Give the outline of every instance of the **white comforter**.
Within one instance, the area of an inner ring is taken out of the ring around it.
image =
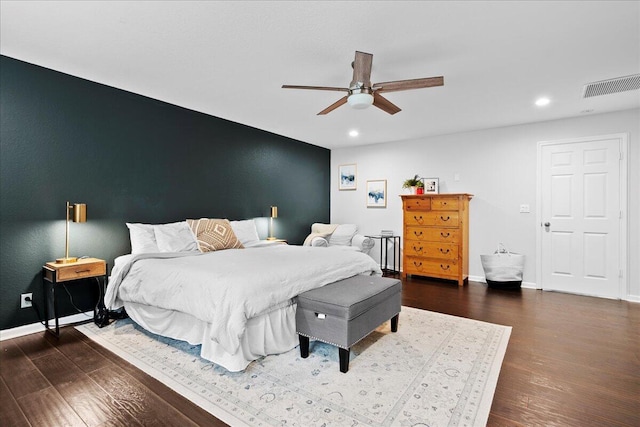
[[[105,297],[105,304],[110,310],[122,307],[124,301],[139,303],[187,313],[212,325],[211,339],[232,355],[238,351],[247,320],[303,292],[355,275],[382,275],[377,263],[366,254],[338,249],[281,245],[277,247],[227,250],[200,254],[146,254],[130,256],[116,261]]]

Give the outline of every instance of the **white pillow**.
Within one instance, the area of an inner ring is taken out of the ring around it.
[[[153,225],[136,223],[126,223],[130,233],[131,251],[132,254],[147,253],[154,253],[159,251],[156,241],[154,229]]]
[[[234,233],[238,239],[243,245],[252,243],[260,240],[258,235],[256,226],[254,220],[242,220],[240,221],[230,221],[231,226]]]
[[[156,241],[159,252],[195,252],[199,251],[196,239],[194,235],[186,221],[178,222],[153,226]]]
[[[329,242],[329,246],[349,246],[353,237],[357,231],[357,226],[354,224],[340,224],[335,230],[329,237],[328,244]]]

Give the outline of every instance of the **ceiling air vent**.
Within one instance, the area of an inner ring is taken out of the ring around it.
[[[632,90],[636,90],[640,88],[640,74],[633,75],[590,83],[586,84],[583,89],[583,98],[605,95]]]

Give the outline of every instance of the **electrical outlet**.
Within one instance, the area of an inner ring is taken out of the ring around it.
[[[520,213],[530,213],[530,206],[527,204],[521,204],[520,207]]]
[[[21,295],[21,308],[27,308],[32,307],[32,293],[26,293]],[[27,300],[28,297],[28,302]]]

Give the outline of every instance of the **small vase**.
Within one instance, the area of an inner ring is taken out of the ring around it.
[[[416,192],[417,195],[423,195],[424,193],[424,188],[422,187],[417,187]]]

